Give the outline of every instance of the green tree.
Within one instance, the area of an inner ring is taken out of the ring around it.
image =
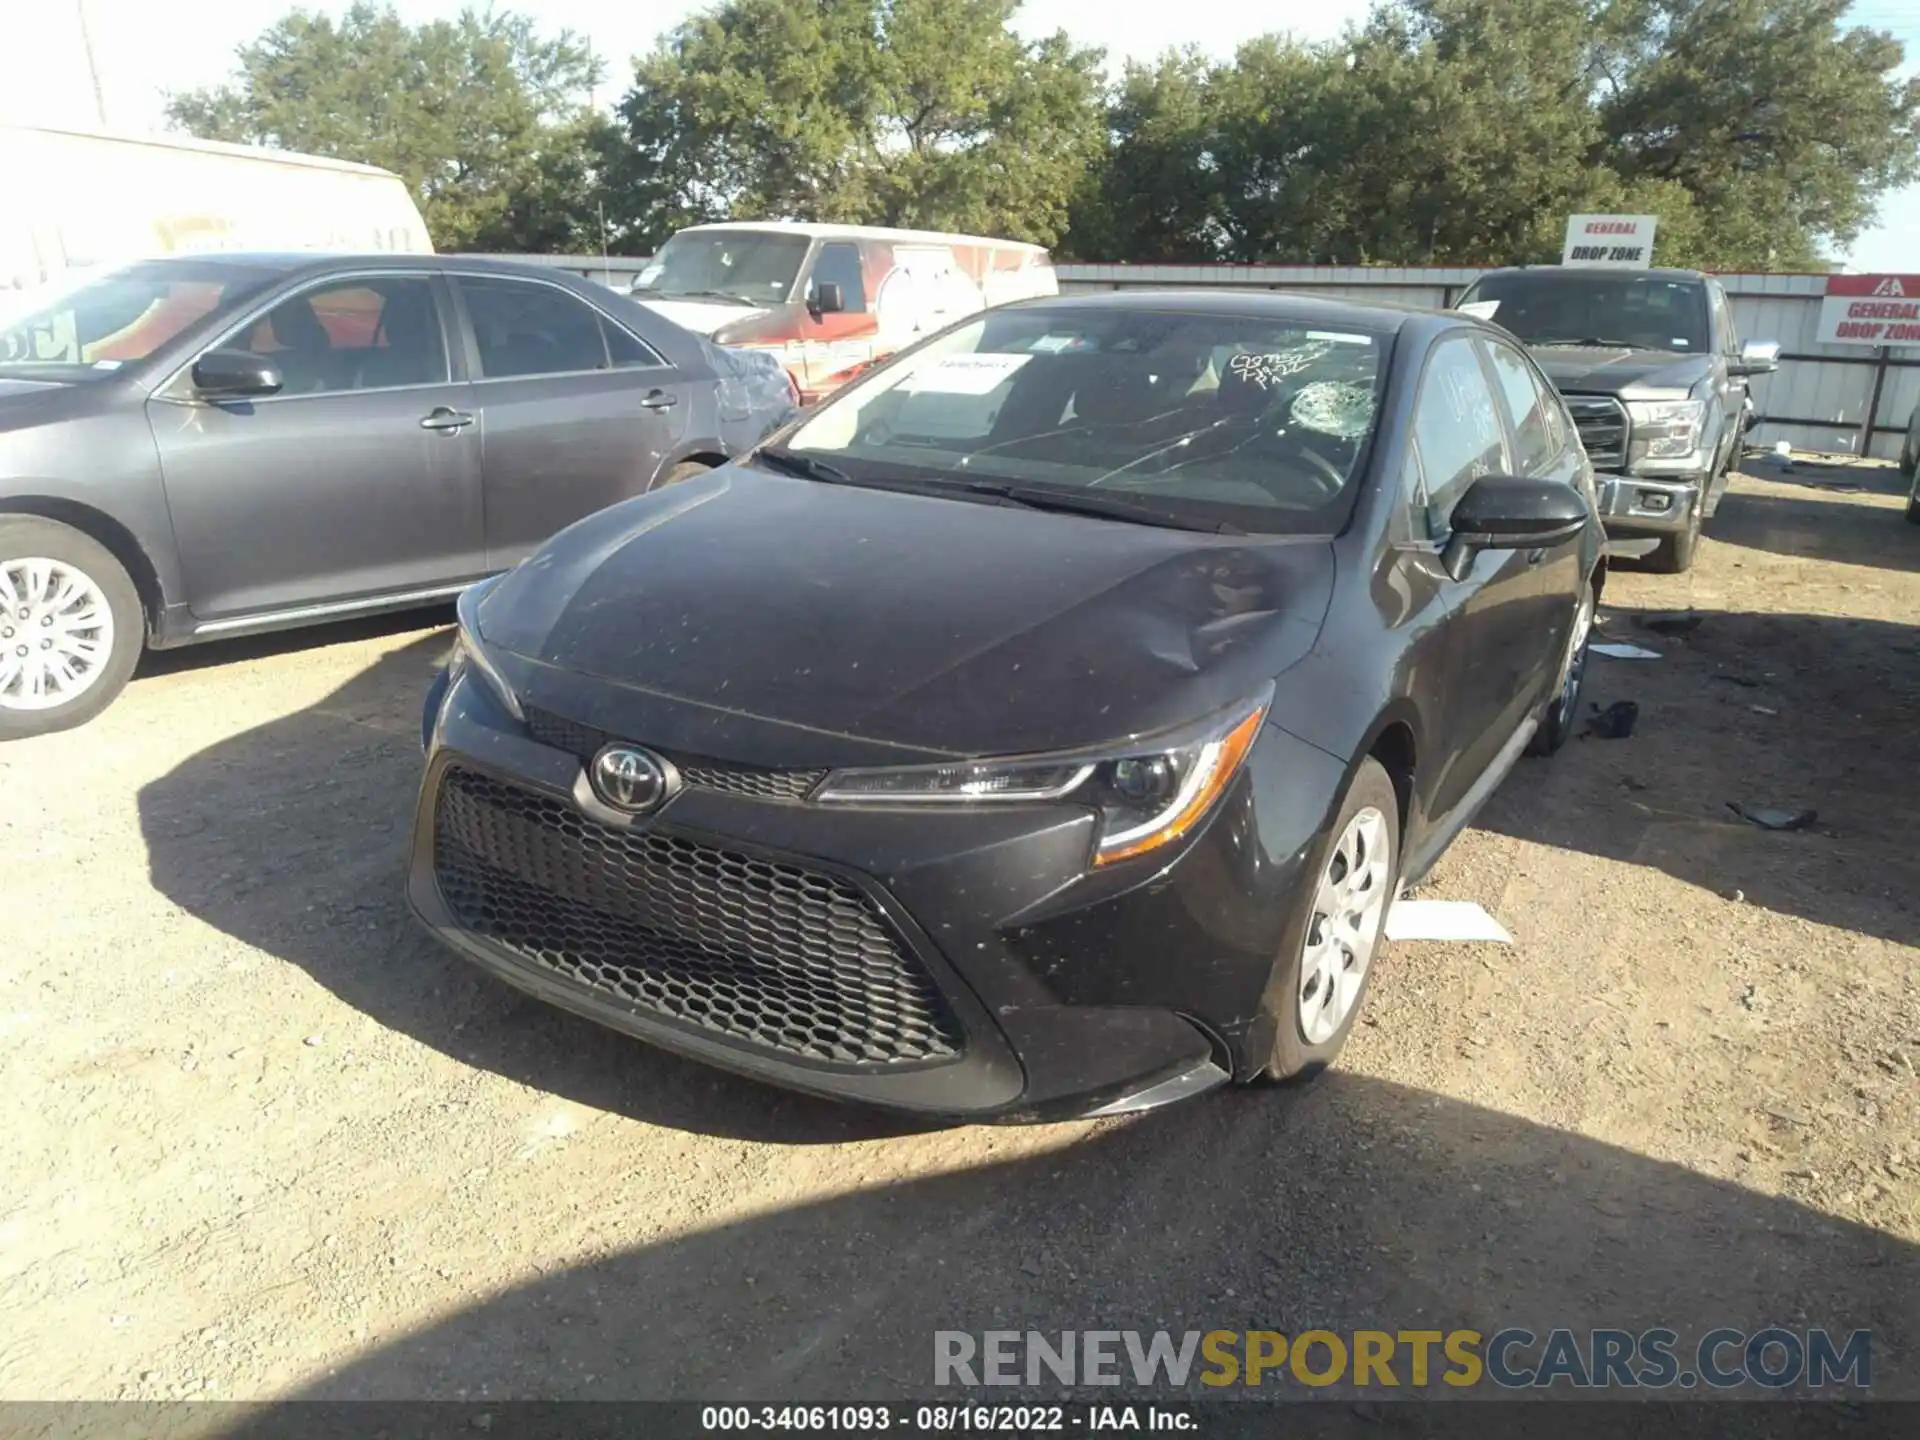
[[[1025,43],[1006,29],[1017,0],[728,0],[683,24],[637,62],[634,85],[618,107],[626,150],[608,172],[625,241],[648,245],[684,224],[706,219],[783,217],[978,231],[1051,243],[1065,230],[1068,207],[1101,149],[1103,109],[1098,53],[1073,46],[1063,34]]]
[[[1685,188],[1719,233],[1716,258],[1723,267],[1799,268],[1830,246],[1845,247],[1871,223],[1879,196],[1916,176],[1920,139],[1920,78],[1898,80],[1903,48],[1887,33],[1844,25],[1850,0],[1636,0],[1631,9],[1639,18],[1624,57],[1622,84],[1601,103],[1606,163],[1625,180],[1671,181]]]
[[[437,247],[448,250],[548,251],[598,248],[596,171],[610,146],[589,102],[601,70],[586,44],[568,31],[544,39],[525,16],[467,8],[454,19],[409,27],[393,9],[357,3],[339,18],[296,10],[239,49],[236,76],[220,87],[169,96],[166,113],[173,124],[203,138],[269,146],[374,164],[400,173],[413,188]]]
[[[1719,268],[1805,268],[1868,225],[1879,197],[1916,174],[1920,81],[1897,79],[1901,48],[1886,35],[1844,26],[1846,0],[1389,0],[1337,41],[1313,46],[1274,36],[1244,45],[1230,64],[1214,66],[1177,52],[1124,74],[1109,101],[1107,150],[1099,178],[1076,207],[1069,251],[1098,258],[1373,263],[1492,263],[1556,259],[1568,213],[1615,209],[1660,215],[1657,260]]]

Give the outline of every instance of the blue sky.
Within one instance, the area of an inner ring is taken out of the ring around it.
[[[80,38],[81,5],[93,38],[109,123],[117,129],[159,128],[163,93],[213,83],[227,74],[235,48],[268,24],[281,7],[240,5],[214,0],[15,0],[22,11],[7,20],[8,44],[0,53],[0,122],[87,125],[94,123],[93,99]],[[1125,58],[1149,58],[1171,45],[1195,44],[1221,57],[1258,33],[1283,28],[1307,38],[1328,38],[1367,10],[1366,0],[1281,0],[1277,5],[1240,0],[1184,0],[1179,5],[1148,4],[1143,0],[1026,0],[1016,25],[1030,35],[1064,28],[1082,42],[1104,47],[1115,65]],[[609,62],[610,87],[624,83],[627,59],[699,5],[693,0],[669,0],[653,5],[625,0],[502,0],[552,30],[566,26],[586,35]],[[1920,185],[1885,199],[1879,225],[1856,245],[1849,259],[1856,269],[1920,272]],[[1920,63],[1920,0],[1856,0],[1854,20],[1892,30],[1907,42],[1910,57]],[[458,12],[464,0],[396,0],[402,16],[415,22]],[[342,0],[323,0],[309,8],[343,10]]]

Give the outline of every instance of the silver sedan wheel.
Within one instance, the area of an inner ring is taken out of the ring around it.
[[[101,678],[115,644],[112,609],[99,583],[72,563],[38,556],[0,561],[0,710],[43,711],[73,702]]]
[[[1301,1035],[1309,1044],[1320,1045],[1331,1039],[1348,1019],[1358,998],[1381,930],[1390,887],[1388,823],[1380,810],[1367,806],[1354,815],[1334,846],[1315,897],[1305,939],[1298,995],[1298,1018]]]

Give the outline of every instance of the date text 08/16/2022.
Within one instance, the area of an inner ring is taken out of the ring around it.
[[[1193,1432],[1199,1428],[1198,1418],[1188,1410],[1147,1405],[999,1405],[953,1404],[738,1406],[703,1406],[699,1426],[706,1433],[832,1432],[843,1433],[900,1431],[925,1434],[1144,1431],[1163,1433]]]

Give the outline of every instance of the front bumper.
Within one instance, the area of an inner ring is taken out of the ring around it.
[[[1632,535],[1662,535],[1686,531],[1698,503],[1705,477],[1687,475],[1654,478],[1614,475],[1596,476],[1600,517],[1609,534]]]
[[[1269,1053],[1269,993],[1308,846],[1338,790],[1341,773],[1330,757],[1270,727],[1207,824],[1163,854],[1089,874],[1093,812],[1057,803],[960,812],[818,805],[687,786],[659,814],[616,827],[585,784],[579,753],[536,741],[469,675],[437,695],[410,865],[409,897],[416,914],[445,944],[527,993],[665,1049],[791,1089],[944,1118],[1003,1121],[1043,1120],[1153,1108],[1254,1073]],[[469,853],[470,830],[449,829],[443,797],[477,784],[518,797],[586,844],[563,852],[546,843],[515,856]],[[766,891],[765,877],[800,873],[836,894],[833,926],[763,943],[766,930],[806,915]],[[849,926],[864,927],[861,960],[875,988],[849,1004],[842,980],[794,979],[794,956],[820,956]],[[945,1033],[953,1042],[882,1056],[857,1032],[822,1049],[799,1036],[836,1034],[884,1019],[930,1003],[945,1018],[909,1017],[912,1034]],[[635,874],[662,847],[728,858],[711,882]],[[594,927],[593,964],[583,966],[564,938],[529,937],[530,916],[565,904],[570,937]],[[771,990],[792,1001],[769,1023],[735,1024]],[[475,863],[501,887],[490,899],[473,901]],[[636,957],[619,950],[636,935],[650,953]],[[726,995],[703,983],[720,966]],[[503,918],[499,894],[521,897]]]

